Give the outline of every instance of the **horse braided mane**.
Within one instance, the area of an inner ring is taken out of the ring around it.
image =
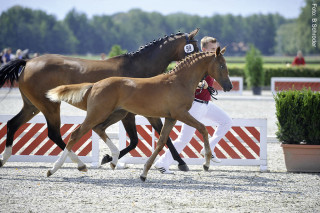
[[[215,55],[215,53],[213,52],[196,52],[198,53],[194,53],[186,57],[177,63],[177,65],[170,71],[163,74],[168,74],[174,72],[175,72],[182,69],[186,67],[189,67],[198,61],[204,58],[209,57]]]
[[[184,33],[182,33],[179,31],[178,33],[174,34],[173,33],[169,36],[165,35],[164,37],[157,39],[159,40],[153,40],[152,42],[145,44],[147,45],[142,46],[135,52],[126,53],[126,55],[132,56],[136,55],[140,53],[144,50],[148,49],[157,45],[161,42],[162,42],[169,38],[175,38],[173,37],[184,35]]]

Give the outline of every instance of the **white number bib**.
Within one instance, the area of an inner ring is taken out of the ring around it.
[[[194,50],[194,46],[192,44],[188,44],[184,46],[184,49],[185,53],[192,53]]]

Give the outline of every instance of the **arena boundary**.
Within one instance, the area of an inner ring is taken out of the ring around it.
[[[57,145],[48,138],[46,121],[43,115],[38,115],[25,124],[16,132],[13,145],[13,155],[9,158],[8,162],[55,162],[59,157],[59,155],[62,151]],[[75,146],[73,150],[84,163],[91,163],[91,167],[95,168],[99,166],[99,136],[91,130],[84,136],[80,140]],[[80,124],[84,121],[85,116],[61,116],[61,133],[62,137],[65,142],[69,139],[71,132]],[[0,153],[3,153],[5,145],[7,129],[6,124],[14,115],[0,115]],[[66,161],[69,164],[71,161],[68,157]]]
[[[272,77],[271,80],[271,92],[274,94],[280,91],[284,90],[288,90],[293,88],[297,90],[302,90],[300,89],[307,88],[305,89],[311,88],[312,91],[320,91],[320,78],[313,78],[295,77]]]
[[[233,124],[232,128],[220,142],[216,147],[215,151],[218,157],[223,161],[219,164],[210,162],[213,166],[260,166],[260,171],[267,171],[267,119],[233,119]],[[156,141],[159,137],[159,136],[144,117],[140,116],[136,116],[136,122],[139,140],[138,147],[119,160],[120,162],[130,164],[144,164],[152,153],[156,145]],[[188,165],[202,165],[204,162],[204,158],[200,155],[200,151],[202,148],[202,137],[198,131],[196,131],[195,135],[191,141],[180,155]],[[120,151],[129,144],[129,139],[121,122],[119,122],[119,145]],[[169,136],[174,140],[176,139],[181,128],[182,123],[178,121]],[[208,120],[204,121],[204,123],[207,127],[208,131],[211,136],[214,132],[214,127],[217,125]],[[161,156],[167,148],[166,147],[160,153]]]

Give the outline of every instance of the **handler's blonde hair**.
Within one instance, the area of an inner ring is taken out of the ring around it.
[[[202,38],[201,41],[201,49],[206,48],[209,42],[210,43],[217,43],[217,42],[216,38],[211,37],[207,36],[206,36]]]

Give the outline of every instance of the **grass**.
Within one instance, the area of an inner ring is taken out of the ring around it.
[[[290,56],[263,56],[263,60],[264,64],[263,63],[264,68],[273,68],[286,67],[288,63],[290,65],[293,60],[294,57]],[[227,62],[228,66],[228,67],[233,68],[237,67],[238,68],[244,68],[245,64],[245,58],[243,55],[242,57],[236,56],[226,56],[225,58]],[[305,57],[306,63],[306,67],[315,68],[319,68],[320,70],[320,56],[307,56]],[[74,57],[92,60],[100,60],[100,55],[86,54],[88,55],[71,55],[69,56]]]

